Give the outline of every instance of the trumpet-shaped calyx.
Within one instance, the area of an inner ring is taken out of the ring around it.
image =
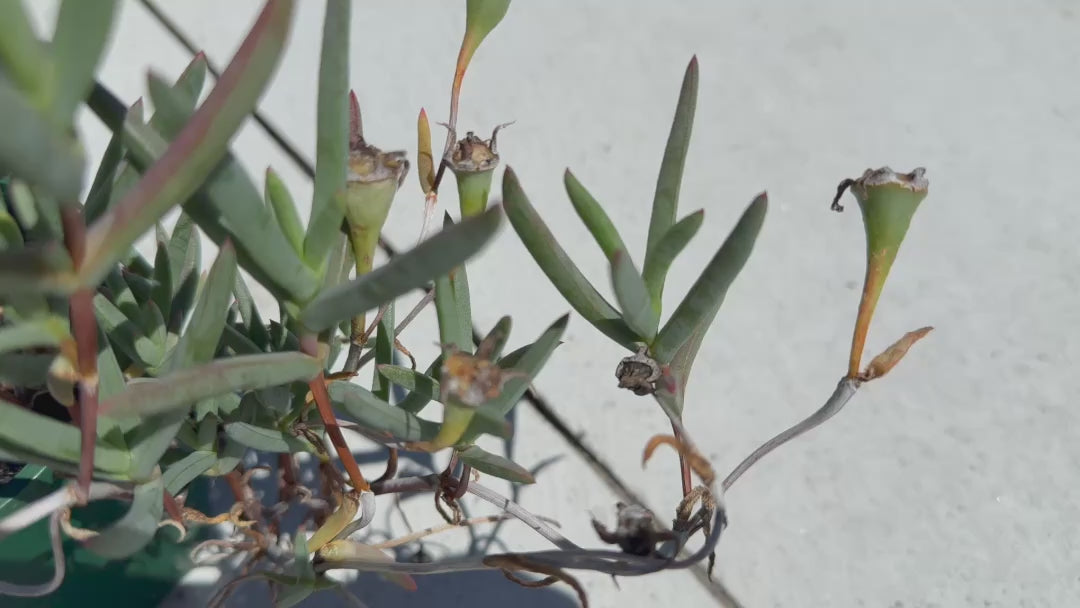
[[[360,271],[370,270],[360,261],[372,257],[382,228],[386,220],[395,194],[407,175],[409,164],[405,151],[385,152],[367,144],[360,138],[351,142],[348,161],[345,197],[345,215],[350,231],[350,239]]]
[[[465,137],[457,141],[447,159],[448,167],[454,172],[457,183],[462,217],[470,217],[483,212],[487,206],[494,169],[498,166],[500,158],[497,149],[497,132],[506,125],[499,125],[494,129],[490,140],[483,140],[472,132],[468,132]]]
[[[858,376],[862,352],[871,319],[889,272],[910,225],[912,217],[929,190],[924,168],[918,168],[906,174],[896,173],[887,166],[876,170],[867,169],[859,179],[842,181],[832,207],[840,212],[843,208],[837,203],[844,190],[849,189],[855,197],[861,210],[867,241],[867,262],[865,280],[856,323],[849,366],[849,377]]]

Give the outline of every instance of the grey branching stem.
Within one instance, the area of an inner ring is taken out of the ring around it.
[[[60,529],[60,516],[65,510],[80,503],[104,499],[125,494],[128,490],[112,484],[100,482],[92,482],[87,489],[86,495],[82,497],[75,483],[69,482],[57,490],[15,512],[0,522],[0,540],[41,520],[46,517],[50,518],[49,524],[50,544],[54,566],[54,576],[49,582],[33,585],[21,585],[0,581],[0,594],[21,597],[40,597],[50,594],[60,586],[65,574],[65,566]]]
[[[839,412],[855,393],[862,382],[857,379],[843,378],[824,405],[805,419],[799,422],[770,439],[763,444],[743,460],[722,482],[722,487],[724,491],[728,490],[744,473],[765,456],[780,446],[817,427]]]
[[[53,593],[62,583],[65,573],[65,562],[62,539],[60,532],[60,511],[53,511],[49,523],[50,546],[54,568],[54,574],[50,581],[40,584],[17,584],[0,581],[0,594],[18,597],[41,597]]]
[[[395,328],[394,331],[395,338],[413,321],[424,308],[434,300],[434,287],[427,290],[424,296]],[[351,367],[348,360],[343,370],[353,373],[375,358],[375,354],[374,350],[370,350],[362,356],[357,356],[355,367]],[[350,346],[349,357],[352,357],[353,351]],[[382,315],[378,318],[373,325],[377,325]]]

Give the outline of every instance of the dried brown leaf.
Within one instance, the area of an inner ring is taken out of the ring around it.
[[[561,569],[549,565],[537,563],[520,554],[506,554],[485,557],[483,563],[488,566],[501,569],[509,580],[527,587],[537,587],[546,586],[554,583],[554,579],[564,582],[575,590],[581,603],[582,608],[588,608],[589,604],[586,593],[582,585],[572,576]],[[512,574],[517,571],[527,571],[547,576],[538,581],[526,581]]]
[[[685,458],[691,467],[702,479],[706,485],[711,485],[715,477],[715,472],[707,459],[690,446],[671,435],[656,435],[647,442],[643,455],[642,463],[643,467],[651,457],[658,446],[664,444],[669,445]]]
[[[933,328],[928,326],[907,333],[881,353],[875,357],[859,376],[860,381],[867,381],[884,376],[903,359],[910,347],[929,333]]]

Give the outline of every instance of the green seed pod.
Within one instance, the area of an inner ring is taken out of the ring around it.
[[[463,218],[478,215],[486,209],[490,192],[493,174],[500,161],[496,145],[497,132],[511,123],[496,126],[489,141],[482,140],[472,132],[468,132],[465,137],[456,143],[448,160],[448,167],[454,172],[458,187],[461,213]]]
[[[838,201],[846,189],[850,189],[860,207],[867,240],[867,259],[865,280],[853,337],[849,366],[849,377],[856,378],[859,373],[861,359],[871,319],[887,278],[916,210],[929,191],[924,168],[917,168],[908,174],[898,174],[887,166],[876,170],[867,169],[860,178],[843,180],[831,207],[839,212],[843,210]]]

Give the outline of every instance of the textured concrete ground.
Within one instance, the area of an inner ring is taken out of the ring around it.
[[[640,257],[656,173],[685,63],[696,52],[702,66],[697,118],[682,190],[681,210],[706,209],[705,226],[671,275],[664,303],[671,311],[754,194],[767,188],[771,208],[756,249],[704,343],[688,396],[686,421],[719,470],[727,470],[763,440],[818,407],[844,369],[862,270],[863,235],[857,213],[832,214],[827,205],[838,181],[873,166],[926,167],[932,185],[884,293],[867,350],[875,352],[909,329],[929,324],[937,328],[888,378],[865,387],[837,419],[764,460],[727,497],[731,525],[721,542],[717,572],[746,606],[1067,606],[1080,604],[1080,419],[1077,407],[1080,319],[1075,165],[1080,153],[1080,10],[1069,0],[870,3],[830,0],[763,3],[562,1],[515,2],[506,19],[480,50],[465,82],[460,126],[486,133],[495,123],[518,120],[500,140],[504,161],[516,169],[530,197],[585,272],[607,291],[606,265],[562,192],[561,173],[568,165],[604,204]],[[444,120],[464,2],[356,2],[351,73],[373,144],[415,151],[415,115],[423,105],[434,120]],[[666,423],[654,403],[615,389],[611,371],[622,353],[576,316],[561,347],[536,383],[558,412],[655,510],[668,513],[678,492],[676,465],[666,452],[642,472],[639,450]],[[588,513],[610,518],[615,497],[545,423],[523,405],[514,457],[527,466],[563,454],[520,499],[527,509],[559,519],[569,537],[592,544]],[[528,341],[568,308],[508,228],[470,270],[477,320],[486,327],[504,313],[514,316],[514,345]],[[309,158],[314,152],[315,99],[322,2],[302,2],[290,49],[261,107]],[[103,73],[104,81],[130,101],[144,92],[144,65],[175,77],[189,58],[135,2],[128,2]],[[372,605],[430,605],[434,590],[451,590],[455,605],[572,605],[562,590],[525,591],[480,576],[423,580],[428,592],[406,599],[364,577],[354,588]],[[220,66],[231,56],[259,5],[255,0],[163,2],[167,11]],[[613,584],[606,576],[582,576],[594,606],[710,605],[712,596],[692,572],[672,572]],[[235,141],[235,152],[255,176],[270,163],[285,176],[298,201],[309,200],[311,186],[252,124]],[[412,175],[391,216],[389,234],[398,245],[413,243],[421,215],[421,196]],[[428,356],[433,314],[404,336],[409,346]],[[535,535],[508,523],[502,536],[512,548],[542,547]],[[95,153],[105,148],[106,133],[88,117],[83,126]],[[408,510],[415,526],[434,523],[425,503]],[[455,210],[455,194],[447,188],[440,204]]]

